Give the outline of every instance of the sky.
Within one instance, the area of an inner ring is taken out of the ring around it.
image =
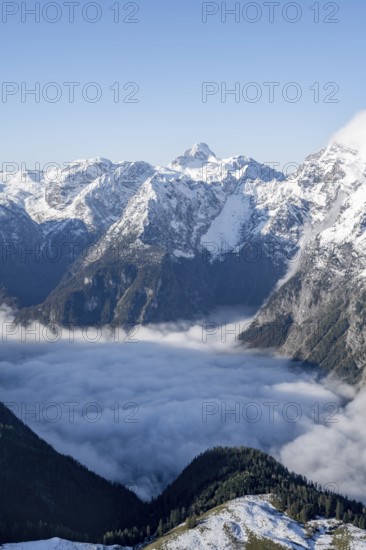
[[[28,169],[51,162],[63,163],[82,158],[105,157],[114,160],[143,160],[164,166],[199,140],[207,143],[220,158],[242,153],[263,162],[279,163],[300,162],[309,154],[323,147],[331,136],[364,107],[365,74],[363,70],[365,33],[366,3],[360,0],[341,0],[337,2],[273,2],[223,2],[202,2],[195,0],[116,2],[105,0],[101,3],[80,1],[76,2],[41,2],[37,15],[29,13],[37,2],[3,2],[0,25],[2,38],[0,115],[2,124],[1,141],[1,162],[25,163]],[[230,15],[224,11],[235,8],[240,11]],[[236,89],[236,95],[224,92]],[[36,88],[36,95],[26,92]]]

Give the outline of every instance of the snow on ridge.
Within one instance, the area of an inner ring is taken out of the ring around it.
[[[260,496],[248,496],[236,499],[207,513],[194,529],[190,529],[180,533],[173,531],[163,539],[163,544],[155,547],[164,550],[186,550],[190,549],[201,550],[231,550],[234,546],[245,549],[247,543],[253,536],[263,541],[270,540],[285,549],[300,550],[324,550],[332,547],[334,532],[342,523],[334,519],[322,519],[312,520],[305,526],[279,511],[271,503],[271,495],[262,495]],[[365,532],[350,525],[346,525],[347,533],[352,540],[350,550],[366,550]],[[150,546],[154,550],[154,543]]]
[[[0,186],[1,198],[6,199],[25,211],[32,220],[43,226],[45,232],[57,230],[57,224],[71,220],[80,220],[89,231],[108,246],[110,241],[131,232],[147,244],[158,241],[177,257],[191,257],[207,243],[213,243],[218,255],[223,251],[232,251],[254,238],[270,235],[282,244],[296,241],[300,246],[321,234],[324,242],[342,243],[345,235],[362,249],[366,244],[363,234],[364,222],[362,210],[366,202],[366,164],[354,150],[331,141],[325,149],[307,158],[296,173],[283,180],[283,176],[270,168],[242,155],[220,160],[205,143],[197,143],[168,167],[154,166],[143,161],[114,163],[101,157],[70,162],[71,170],[49,172],[46,179],[39,180],[33,173],[0,174],[4,182]]]
[[[100,544],[86,543],[79,543],[63,540],[59,538],[51,538],[53,539],[46,540],[9,544],[2,546],[2,550],[111,550],[115,549],[122,550],[132,550],[132,547],[110,546],[105,546]]]
[[[242,155],[237,155],[222,159],[216,156],[206,144],[202,143],[198,143],[184,153],[184,155],[178,157],[169,164],[168,168],[178,171],[190,177],[195,180],[210,183],[222,183],[229,178],[238,181],[244,178],[254,180],[258,180],[269,181],[274,179],[283,180],[285,176],[269,166],[260,163],[249,157]]]

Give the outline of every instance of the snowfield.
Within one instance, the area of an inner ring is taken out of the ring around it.
[[[245,549],[248,542],[263,541],[263,550],[269,550],[267,543],[271,541],[283,548],[297,550],[305,549],[316,550],[343,548],[350,550],[361,550],[366,549],[366,532],[350,525],[344,526],[335,519],[326,520],[320,519],[309,522],[306,527],[290,518],[285,514],[278,511],[271,503],[271,495],[251,496],[237,499],[206,514],[194,529],[186,530],[179,532],[181,528],[176,529],[162,540],[149,546],[149,550],[218,550]],[[348,546],[338,546],[334,544],[338,541],[341,545],[347,541]]]
[[[79,543],[67,541],[57,538],[53,538],[48,540],[10,544],[6,544],[0,547],[3,550],[107,550],[107,549],[111,550],[115,549],[122,550],[133,550],[127,547],[115,546],[106,546],[97,544],[85,543]]]

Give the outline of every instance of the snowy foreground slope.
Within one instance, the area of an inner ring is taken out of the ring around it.
[[[0,547],[3,550],[107,550],[107,548],[110,550],[117,549],[121,550],[123,546],[103,546],[103,544],[97,544],[78,542],[71,542],[67,540],[62,540],[58,538],[47,540],[40,540],[32,542],[23,542],[16,544],[6,544]],[[129,550],[126,546],[124,550]]]
[[[81,543],[71,542],[57,538],[53,538],[49,540],[46,540],[13,544],[6,544],[0,547],[3,550],[105,550],[110,549],[108,550],[118,549],[120,550],[124,547],[118,546],[106,546],[98,544],[86,543]],[[126,546],[123,550],[129,550]]]
[[[136,548],[148,550],[217,550],[246,549],[269,550],[290,549],[299,550],[303,549],[314,550],[336,549],[349,550],[361,550],[366,549],[366,532],[349,524],[345,525],[335,519],[325,520],[321,519],[310,521],[305,527],[277,510],[271,503],[271,495],[264,496],[248,496],[234,500],[203,515],[195,528],[189,529],[183,524],[166,536],[147,546],[140,545]],[[2,550],[104,550],[108,549],[131,550],[125,547],[117,546],[108,547],[101,545],[86,543],[75,543],[55,538],[50,540],[15,544],[3,545]]]
[[[250,496],[234,500],[204,515],[195,528],[188,530],[184,527],[175,529],[171,534],[147,547],[148,550],[221,550],[253,548],[260,550],[294,549],[307,549],[311,550],[332,549],[362,550],[366,548],[366,533],[361,530],[350,525],[341,525],[337,520],[316,520],[309,522],[305,528],[300,524],[278,511],[270,504],[270,496]]]

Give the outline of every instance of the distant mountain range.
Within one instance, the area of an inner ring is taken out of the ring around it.
[[[284,175],[241,155],[221,161],[203,144],[197,144],[165,169],[143,162],[124,162],[115,164],[104,159],[77,161],[61,172],[1,174],[0,215],[0,242],[3,253],[0,280],[3,296],[23,309],[20,320],[39,319],[46,323],[54,321],[64,324],[84,325],[114,323],[123,324],[172,321],[182,318],[191,318],[218,305],[239,304],[260,305],[280,276],[285,273],[285,258],[272,262],[271,235],[263,227],[272,223],[267,204],[269,197],[265,187],[284,180]],[[286,230],[276,236],[276,241],[290,248],[294,246]],[[239,252],[245,244],[247,261],[237,262],[232,252]]]

